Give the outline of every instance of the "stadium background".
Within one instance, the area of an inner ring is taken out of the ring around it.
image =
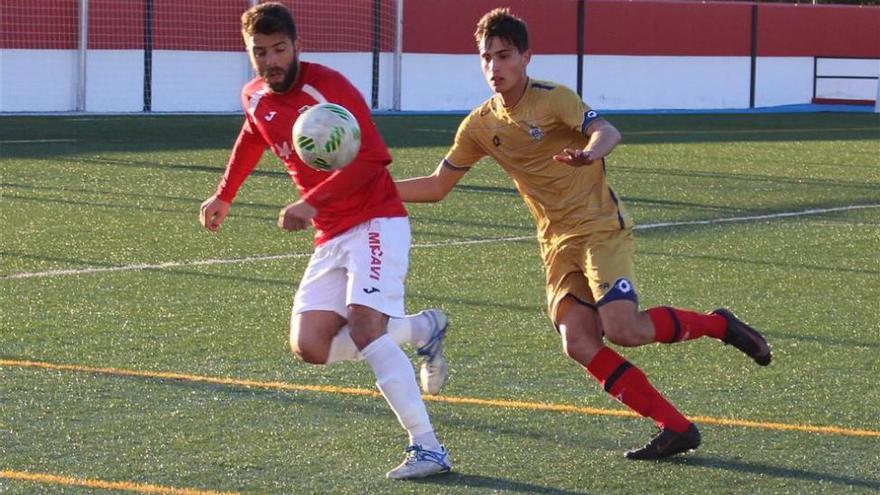
[[[534,77],[554,80],[581,90],[586,100],[600,109],[732,109],[807,104],[816,100],[870,104],[876,98],[880,65],[880,6],[757,4],[742,2],[686,2],[595,0],[545,0],[541,2],[476,0],[397,1],[393,0],[303,0],[286,2],[295,10],[305,48],[304,59],[326,63],[347,74],[374,108],[413,111],[462,111],[472,107],[487,97],[472,37],[473,27],[482,13],[503,3],[529,22],[535,54],[530,71]],[[238,31],[238,15],[253,2],[243,0],[37,0],[27,2],[0,0],[0,112],[237,112],[240,85],[252,77]],[[79,12],[86,11],[87,23],[80,24]]]

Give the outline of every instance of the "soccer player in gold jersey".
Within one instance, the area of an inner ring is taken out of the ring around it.
[[[632,220],[605,176],[605,159],[622,139],[619,131],[568,88],[552,82],[530,79],[526,70],[531,57],[526,23],[501,7],[482,16],[475,33],[485,78],[494,94],[462,120],[450,150],[432,175],[395,182],[404,202],[434,202],[442,200],[480,158],[489,155],[508,173],[537,223],[538,238],[545,269],[548,312],[561,337],[564,352],[600,382],[607,393],[636,412],[655,421],[661,431],[644,447],[626,452],[627,459],[658,459],[695,449],[702,441],[697,428],[651,385],[644,373],[605,344],[605,339],[618,346],[629,347],[654,343],[673,343],[707,336],[735,346],[763,367],[771,362],[771,349],[762,335],[725,309],[717,309],[708,314],[670,307],[656,307],[640,311],[634,280]]]

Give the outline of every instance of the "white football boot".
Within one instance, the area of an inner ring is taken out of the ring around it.
[[[444,354],[443,343],[448,325],[448,319],[444,312],[438,309],[428,309],[417,314],[426,316],[431,325],[432,331],[429,340],[422,346],[417,349],[417,355],[421,357],[420,384],[422,390],[425,394],[434,395],[439,393],[448,376],[448,366]]]
[[[442,446],[440,451],[433,451],[425,449],[419,444],[408,446],[405,450],[406,456],[403,462],[395,468],[387,473],[386,477],[392,479],[403,479],[422,478],[433,475],[447,473],[451,470],[452,465],[450,457],[446,448]]]

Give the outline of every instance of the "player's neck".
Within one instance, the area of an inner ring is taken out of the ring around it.
[[[498,93],[503,106],[508,109],[515,107],[517,103],[521,100],[528,86],[529,78],[526,76],[521,79],[520,83],[510,90],[506,92]]]

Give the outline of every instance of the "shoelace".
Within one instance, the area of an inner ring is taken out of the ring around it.
[[[442,459],[446,456],[441,452],[434,452],[425,449],[419,445],[412,445],[405,448],[405,452],[407,455],[405,463],[407,465],[411,465],[417,462],[424,461],[430,461],[442,466],[447,465]]]
[[[445,332],[439,326],[435,317],[429,313],[427,316],[434,328],[431,336],[426,344],[418,348],[416,352],[417,356],[424,356],[429,358],[432,358],[437,349],[435,349]]]

